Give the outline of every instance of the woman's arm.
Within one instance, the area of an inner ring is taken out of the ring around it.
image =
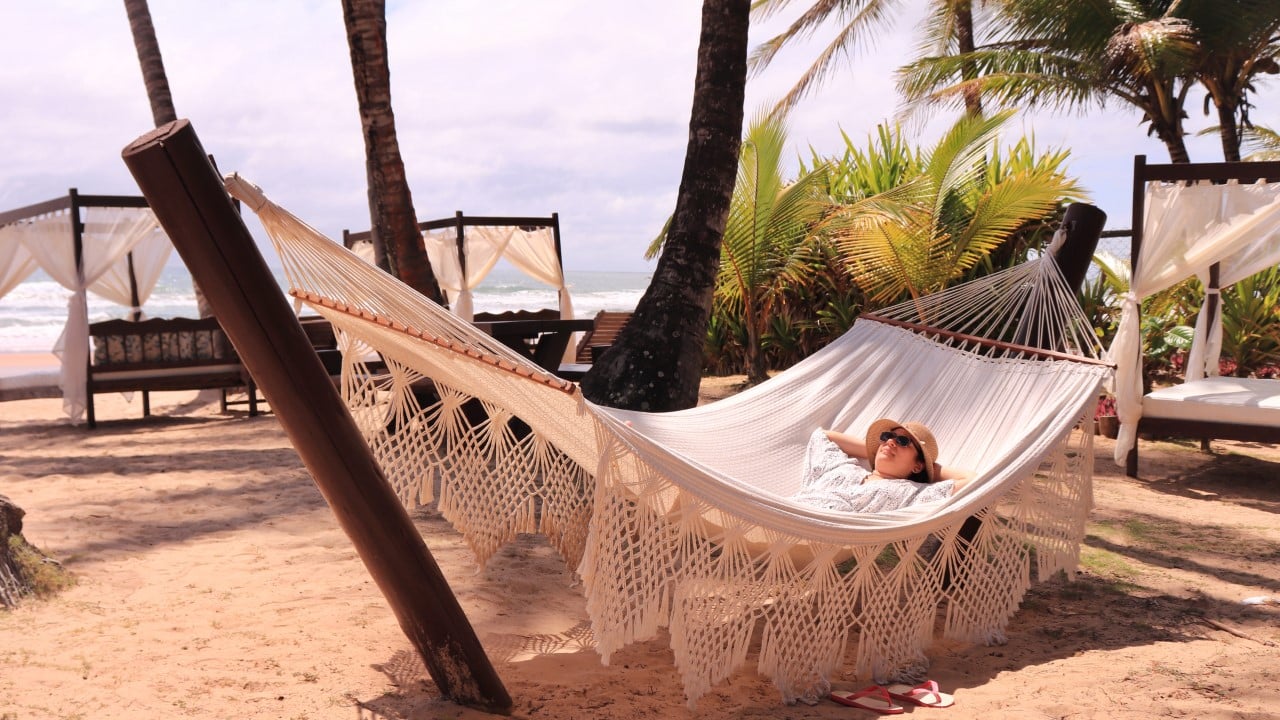
[[[869,460],[868,451],[865,443],[865,439],[848,434],[833,430],[824,430],[826,437],[839,447],[845,454],[858,459],[865,460]]]
[[[952,468],[935,463],[935,467],[937,474],[938,480],[950,480],[954,481],[953,492],[958,492],[970,482],[972,481],[974,473],[967,470]]]

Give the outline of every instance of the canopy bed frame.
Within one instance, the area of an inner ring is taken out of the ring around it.
[[[1209,364],[1208,377],[1188,380],[1180,385],[1143,394],[1135,432],[1147,435],[1210,438],[1272,443],[1280,442],[1280,380],[1217,377],[1215,356]],[[1188,164],[1147,164],[1145,156],[1139,155],[1134,160],[1131,263],[1136,287],[1144,243],[1148,220],[1148,185],[1155,183],[1187,183],[1204,182],[1220,185],[1233,181],[1242,185],[1261,182],[1273,184],[1274,196],[1280,199],[1280,162],[1235,162]],[[1235,252],[1224,243],[1222,253],[1207,252],[1205,257],[1212,260],[1207,269],[1206,300],[1202,310],[1206,330],[1221,322],[1219,297],[1221,264]],[[1117,444],[1117,461],[1124,451],[1127,476],[1137,477],[1138,454],[1136,433],[1127,452],[1123,441]],[[1137,299],[1126,312],[1132,311],[1136,331],[1138,306]],[[1280,233],[1264,241],[1280,247]],[[1142,355],[1139,346],[1136,366],[1141,379]],[[1176,231],[1184,229],[1176,226],[1162,229]]]
[[[427,241],[427,247],[439,280],[453,305],[460,305],[457,294],[465,292],[466,312],[455,306],[454,312],[482,322],[484,317],[470,317],[470,290],[490,269],[482,269],[468,267],[468,237],[467,228],[486,229],[513,228],[529,233],[549,229],[555,267],[551,273],[555,278],[535,275],[517,262],[519,269],[537,279],[557,287],[560,299],[558,317],[571,320],[573,316],[564,282],[560,229],[558,212],[545,217],[511,216],[469,216],[458,210],[454,216],[419,223],[418,227]],[[441,268],[439,260],[446,260],[438,251],[434,253],[430,237],[443,238],[448,230],[453,230],[452,244],[456,250],[446,261],[456,261],[458,277],[469,279],[458,283],[457,289],[447,287],[443,276],[451,274],[447,268]],[[343,244],[350,250],[358,243],[372,241],[372,231],[354,232],[343,230]],[[498,256],[510,256],[505,249],[499,249]],[[491,266],[491,259],[485,258],[484,263]]]
[[[62,396],[67,415],[78,420],[85,410],[85,365],[89,340],[86,293],[90,292],[130,308],[135,319],[151,292],[171,249],[142,196],[80,194],[74,187],[64,196],[0,213],[0,298],[38,269],[44,270],[51,278],[71,292],[61,369],[59,373],[37,372],[24,377],[5,378],[5,386],[0,387],[0,399]]]

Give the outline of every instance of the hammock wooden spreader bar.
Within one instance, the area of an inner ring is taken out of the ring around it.
[[[219,321],[260,388],[334,514],[394,612],[401,627],[418,652],[441,693],[451,701],[509,714],[512,702],[448,584],[403,505],[399,501],[303,331],[261,255],[189,122],[181,118],[137,139],[122,151],[125,163],[198,284],[203,289]]]
[[[928,336],[941,337],[960,341],[967,344],[977,345],[1042,359],[1064,360],[1108,367],[1114,367],[1114,363],[1093,358],[990,339],[885,317],[870,313],[861,313],[858,318],[903,328]]]
[[[359,308],[355,308],[339,301],[309,292],[290,289],[289,294],[310,303],[330,309],[404,334],[436,345],[440,347],[512,373],[523,378],[549,386],[572,396],[579,392],[578,387],[575,383],[552,376],[541,376],[526,366],[517,365],[509,360],[494,355],[481,352],[472,347],[446,339],[425,331],[406,326],[393,320]]]

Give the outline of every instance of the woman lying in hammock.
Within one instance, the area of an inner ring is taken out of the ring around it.
[[[939,465],[936,439],[923,424],[911,422],[901,423],[883,417],[871,424],[864,440],[845,433],[821,429],[815,430],[808,443],[801,490],[791,498],[800,503],[824,509],[847,512],[883,512],[943,499],[957,491],[969,481],[971,474]]]

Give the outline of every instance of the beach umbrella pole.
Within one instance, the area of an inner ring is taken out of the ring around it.
[[[123,150],[123,160],[208,301],[216,316],[316,483],[443,695],[455,702],[505,714],[510,712],[510,698],[448,584],[403,505],[399,502],[303,331],[189,122],[180,118],[140,137]]]

